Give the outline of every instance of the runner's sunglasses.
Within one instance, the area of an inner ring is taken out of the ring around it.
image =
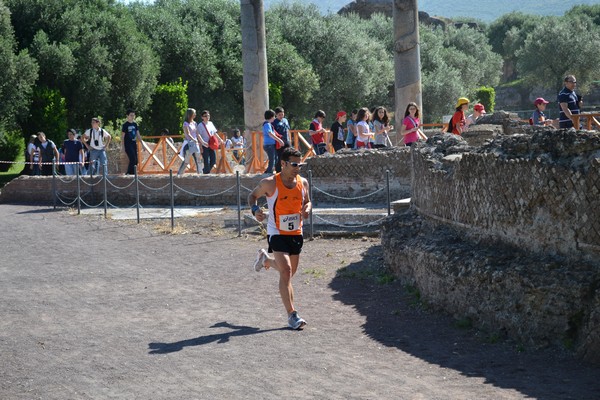
[[[291,162],[287,161],[285,162],[295,168],[297,167],[301,167],[306,165],[306,163]]]

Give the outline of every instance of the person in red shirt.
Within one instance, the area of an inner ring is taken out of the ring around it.
[[[324,134],[326,130],[323,128],[322,123],[326,116],[324,111],[320,110],[316,112],[313,122],[310,123],[309,132],[313,144],[314,150],[316,155],[320,155],[326,153],[326,144],[324,140]]]

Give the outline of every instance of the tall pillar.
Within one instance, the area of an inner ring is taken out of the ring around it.
[[[421,112],[421,120],[423,112],[422,103],[420,51],[419,38],[419,25],[417,0],[394,0],[393,14],[394,34],[394,45],[395,53],[394,57],[395,67],[395,114],[396,126],[399,127],[404,117],[404,113],[409,102],[416,102]]]
[[[241,0],[241,6],[242,59],[243,63],[243,93],[245,130],[244,135],[248,144],[251,144],[251,131],[261,131],[264,118],[264,113],[269,107],[265,25],[263,0]],[[252,149],[248,150],[246,160],[249,167],[252,163]]]

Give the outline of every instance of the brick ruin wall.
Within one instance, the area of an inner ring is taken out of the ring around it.
[[[428,143],[412,149],[412,203],[410,212],[389,218],[381,229],[385,264],[406,283],[417,287],[426,302],[495,335],[506,336],[530,346],[558,345],[574,350],[585,359],[600,363],[600,229],[600,135],[592,132],[522,128],[522,134],[495,136],[480,147],[471,146],[464,140],[452,135],[431,136]]]

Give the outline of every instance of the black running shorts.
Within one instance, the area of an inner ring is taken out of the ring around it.
[[[300,254],[302,249],[303,243],[303,235],[268,235],[268,241],[269,245],[268,252],[271,253],[275,251],[280,252],[286,253],[290,255],[296,255]]]

